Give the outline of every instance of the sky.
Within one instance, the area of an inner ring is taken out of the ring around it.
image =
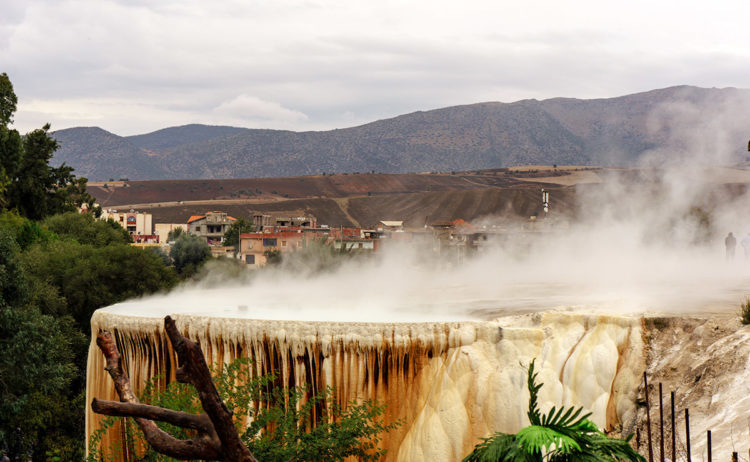
[[[750,3],[746,0],[721,0],[714,2],[659,0],[486,1],[228,0],[2,0],[0,19],[0,71],[9,74],[19,100],[14,126],[23,133],[51,122],[53,130],[79,126],[98,126],[120,135],[132,135],[190,123],[304,131],[343,128],[417,111],[488,101],[511,102],[527,98],[544,99],[553,97],[604,98],[684,84],[705,87],[750,87]]]

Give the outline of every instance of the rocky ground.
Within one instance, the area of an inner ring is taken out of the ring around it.
[[[708,429],[712,432],[712,460],[730,462],[733,450],[739,453],[739,460],[748,460],[750,445],[750,372],[747,367],[750,354],[750,326],[742,326],[738,313],[721,313],[702,316],[677,317],[649,317],[644,320],[646,342],[654,460],[659,460],[660,437],[659,383],[663,391],[664,440],[666,460],[671,460],[671,413],[670,392],[675,391],[676,443],[676,460],[687,460],[687,450],[685,424],[685,409],[689,408],[690,436],[692,461],[708,460],[706,444]],[[645,396],[642,384],[639,393],[639,416],[640,450],[643,455],[648,454],[647,443]]]

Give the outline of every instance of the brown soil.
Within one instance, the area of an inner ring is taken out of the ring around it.
[[[91,184],[89,190],[104,208],[133,209],[152,212],[155,223],[183,223],[191,216],[215,209],[225,211],[234,216],[247,217],[256,211],[287,213],[305,212],[317,216],[319,223],[334,226],[373,226],[381,220],[403,220],[409,226],[422,226],[427,222],[459,218],[470,221],[487,216],[509,216],[527,218],[541,213],[540,187],[551,189],[556,212],[567,212],[571,206],[573,191],[568,187],[530,180],[526,172],[513,176],[502,170],[485,170],[480,172],[464,172],[453,174],[359,174],[277,178],[214,180],[148,181]]]

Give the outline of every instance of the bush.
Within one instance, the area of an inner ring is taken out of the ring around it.
[[[746,298],[740,305],[740,320],[743,325],[747,325],[750,324],[750,298]]]
[[[207,243],[200,237],[186,233],[182,233],[176,240],[174,245],[170,249],[170,256],[178,273],[184,277],[188,277],[194,274],[207,259],[211,257],[211,250]]]

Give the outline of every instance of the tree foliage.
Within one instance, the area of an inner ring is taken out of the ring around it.
[[[329,388],[307,399],[305,389],[281,387],[273,375],[252,377],[252,362],[245,358],[224,365],[220,372],[214,372],[214,382],[227,407],[233,412],[235,425],[244,442],[258,460],[279,462],[319,460],[342,461],[349,457],[367,461],[381,460],[386,451],[377,448],[382,434],[398,427],[400,422],[385,424],[381,420],[385,407],[371,400],[360,403],[350,402],[344,409],[334,404],[333,390]],[[202,411],[196,392],[191,386],[177,382],[170,383],[165,390],[160,390],[157,384],[159,376],[148,381],[139,401],[149,404],[196,414]],[[105,418],[102,426],[93,433],[89,443],[90,451],[89,462],[108,460],[100,443],[103,433],[119,418]],[[159,427],[178,438],[191,437],[184,428],[160,422]],[[174,460],[149,449],[138,460],[160,462]],[[136,425],[125,420],[126,431],[131,442],[144,440]],[[107,448],[110,455],[120,453],[124,448]],[[313,414],[322,410],[323,414],[316,419]]]
[[[102,247],[114,244],[127,244],[133,241],[128,232],[112,219],[104,220],[98,220],[90,213],[67,212],[67,213],[52,216],[45,219],[42,223],[46,228],[61,237],[66,237],[74,240],[81,244],[88,244],[98,247]]]
[[[541,413],[538,406],[538,393],[543,384],[535,382],[538,375],[534,370],[534,360],[528,368],[527,384],[530,396],[527,416],[531,424],[514,434],[497,433],[489,438],[484,438],[462,462],[616,462],[620,461],[645,462],[645,458],[638,454],[630,445],[631,436],[625,439],[611,438],[601,432],[593,422],[588,419],[590,413],[584,414],[582,408],[553,408],[546,414]]]
[[[69,318],[57,319],[44,315],[36,308],[27,304],[28,296],[26,281],[18,261],[19,247],[8,230],[0,230],[0,452],[5,451],[15,460],[20,460],[29,454],[51,448],[54,444],[47,438],[55,426],[54,418],[50,418],[49,411],[60,407],[60,399],[68,394],[75,372],[72,344],[76,336]],[[56,434],[58,441],[66,437],[63,429]]]
[[[231,224],[225,232],[223,240],[225,246],[234,246],[237,250],[239,249],[240,233],[246,233],[253,232],[254,229],[253,224],[242,218],[238,218],[235,222]]]
[[[153,253],[127,245],[108,245],[101,248],[71,240],[58,240],[45,245],[35,245],[22,255],[25,271],[41,285],[48,284],[57,290],[60,296],[64,297],[67,313],[73,316],[82,331],[88,333],[90,317],[94,310],[120,301],[170,288],[177,282],[172,271],[163,264],[161,258]]]
[[[201,237],[186,233],[181,233],[170,250],[170,256],[177,272],[186,277],[194,274],[197,270],[207,259],[211,257],[211,251],[209,246]]]
[[[53,167],[48,164],[59,144],[49,134],[50,124],[22,136],[14,129],[8,128],[16,108],[17,99],[7,74],[3,73],[0,77],[0,205],[6,209],[17,210],[22,216],[37,220],[53,214],[74,210],[85,203],[93,207],[94,198],[86,192],[86,178],[76,178],[71,167],[64,164],[59,167]]]

